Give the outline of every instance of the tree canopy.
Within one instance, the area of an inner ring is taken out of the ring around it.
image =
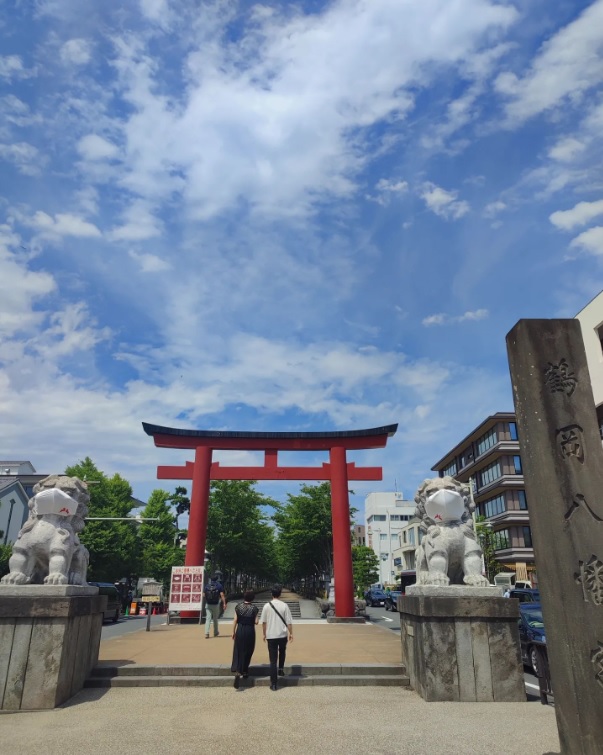
[[[274,534],[268,518],[262,509],[267,506],[272,507],[277,506],[276,502],[255,490],[255,481],[212,481],[210,488],[210,499],[206,548],[212,555],[212,566],[220,568],[233,590],[238,578],[245,580],[243,575],[273,580],[277,575],[277,565],[275,551]]]
[[[144,518],[155,519],[159,521],[144,521],[140,526],[138,535],[141,546],[140,552],[141,576],[151,576],[165,584],[169,582],[172,566],[184,564],[184,550],[178,547],[175,542],[175,537],[178,532],[176,525],[177,516],[170,508],[172,497],[166,490],[156,489],[151,494],[141,516]]]
[[[139,574],[140,562],[136,524],[122,521],[88,521],[85,528],[79,537],[90,553],[90,563],[87,578],[94,581],[116,581],[121,578]],[[108,477],[98,468],[90,458],[86,456],[84,460],[66,468],[65,474],[77,477],[87,482],[90,494],[89,517],[128,517],[134,505],[131,484],[118,474]]]
[[[379,579],[379,560],[377,556],[371,548],[366,546],[352,546],[352,553],[353,577],[356,588],[360,593],[368,587]]]

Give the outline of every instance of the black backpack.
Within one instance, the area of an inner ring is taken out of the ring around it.
[[[218,584],[212,581],[210,581],[205,589],[205,595],[207,603],[212,604],[218,604],[220,601],[220,590]]]

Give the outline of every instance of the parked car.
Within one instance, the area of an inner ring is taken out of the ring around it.
[[[376,588],[371,588],[365,592],[365,598],[367,606],[375,607],[376,606],[384,606],[386,598],[386,594],[383,590]]]
[[[544,670],[540,667],[542,657],[548,662],[546,639],[541,607],[539,603],[528,602],[520,604],[519,632],[522,660],[525,665],[530,666],[537,676],[542,675]]]
[[[533,589],[514,589],[510,591],[510,597],[518,599],[522,603],[540,603],[540,594],[539,590]]]
[[[397,598],[402,595],[402,591],[391,591],[388,593],[386,593],[386,597],[385,601],[384,606],[386,610],[397,611]]]
[[[114,585],[110,583],[100,582],[87,582],[91,586],[95,586],[99,588],[99,595],[106,595],[108,599],[106,608],[103,617],[103,621],[110,620],[116,623],[119,619],[121,614],[121,599],[118,591]]]

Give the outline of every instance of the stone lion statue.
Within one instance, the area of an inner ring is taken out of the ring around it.
[[[86,578],[89,555],[87,550],[79,541],[78,534],[84,527],[90,498],[85,483],[74,477],[51,475],[35,485],[33,497],[28,501],[29,517],[19,532],[9,563],[10,573],[2,578],[3,584],[87,585]]]
[[[482,575],[483,556],[476,538],[472,514],[475,505],[470,502],[468,485],[461,483],[451,476],[425,480],[418,489],[415,498],[416,507],[415,515],[421,519],[420,529],[424,534],[416,553],[417,585],[435,585],[464,584],[472,586],[490,586],[487,578]]]

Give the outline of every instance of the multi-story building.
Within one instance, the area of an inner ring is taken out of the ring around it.
[[[402,493],[394,492],[370,493],[365,500],[366,545],[373,549],[379,560],[379,582],[383,584],[394,584],[396,574],[393,561],[393,551],[398,548],[400,531],[414,515],[415,505],[412,501],[404,500]]]
[[[516,572],[517,578],[537,581],[528,510],[514,413],[500,412],[490,416],[471,432],[431,468],[441,476],[451,475],[463,482],[472,482],[477,515],[484,516],[492,529],[495,557],[506,569]]]
[[[352,546],[366,546],[366,529],[364,525],[360,525],[354,524],[352,528]]]
[[[29,515],[28,502],[29,498],[33,496],[33,486],[48,475],[37,474],[32,464],[28,461],[0,461],[0,530],[3,534],[0,539],[0,544],[12,544],[16,539],[19,531]]]
[[[397,549],[393,551],[394,572],[397,580],[403,572],[412,571],[416,569],[416,562],[415,551],[422,539],[423,533],[419,526],[421,521],[418,518],[413,516],[409,522],[402,528],[399,534],[399,543]]]

